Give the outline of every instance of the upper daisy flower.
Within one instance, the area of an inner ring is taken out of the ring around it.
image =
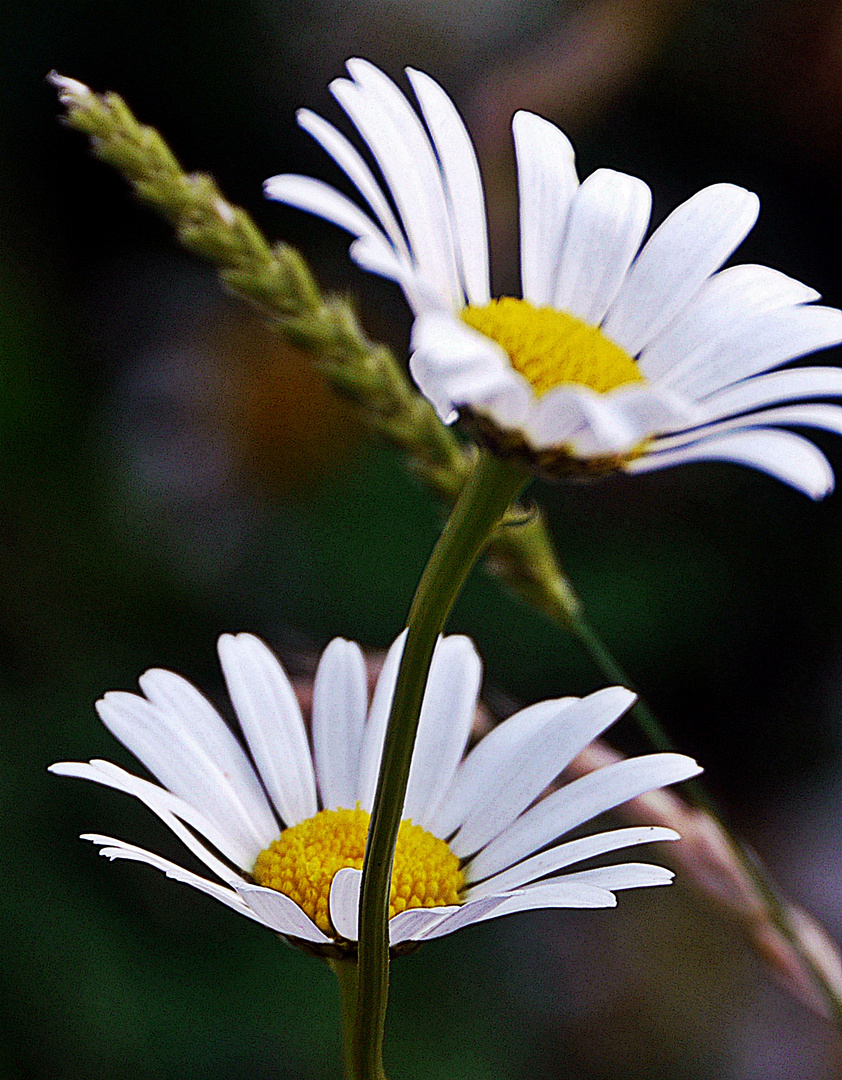
[[[105,761],[53,764],[52,772],[90,779],[136,796],[166,823],[193,854],[223,883],[208,880],[132,844],[99,835],[86,835],[109,857],[146,862],[280,933],[328,952],[353,947],[357,934],[360,871],[382,747],[404,636],[392,645],[368,707],[365,661],[357,644],[336,638],[321,657],[314,684],[311,749],[299,705],[285,672],[269,648],[252,635],[222,636],[219,651],[225,678],[251,758],[214,708],[190,683],[172,672],[151,669],[139,679],[144,696],[111,691],[96,705],[104,723],[165,786],[160,787]],[[557,874],[575,863],[644,842],[678,838],[673,830],[657,827],[627,828],[585,836],[550,847],[561,835],[622,802],[700,772],[694,761],[678,754],[653,754],[606,766],[535,801],[577,754],[625,711],[634,695],[619,686],[587,696],[546,701],[522,710],[497,727],[462,760],[472,728],[482,667],[470,639],[453,635],[439,640],[427,685],[396,850],[391,890],[390,941],[393,946],[443,935],[473,922],[532,908],[614,906],[614,890],[667,883],[673,873],[655,865],[624,863]]]
[[[753,226],[760,206],[755,195],[730,183],[709,186],[677,208],[646,241],[652,195],[644,181],[613,170],[599,170],[579,184],[571,143],[557,127],[532,113],[518,112],[512,120],[519,181],[522,298],[491,299],[484,194],[474,148],[460,116],[442,88],[422,71],[406,70],[420,108],[420,115],[385,74],[361,58],[348,61],[349,79],[336,79],[330,88],[364,139],[388,187],[385,193],[362,156],[335,127],[306,109],[298,112],[300,124],[321,143],[354,184],[374,215],[319,180],[290,174],[274,177],[265,184],[269,196],[319,215],[356,235],[350,254],[360,266],[399,282],[415,314],[410,367],[417,384],[446,421],[461,412],[498,451],[523,454],[540,470],[585,474],[613,469],[642,472],[688,461],[719,459],[755,466],[818,499],[833,488],[833,473],[825,457],[811,442],[779,426],[805,426],[842,432],[842,407],[823,404],[781,404],[842,394],[842,371],[827,366],[760,374],[796,357],[842,342],[842,311],[815,305],[816,291],[768,267],[750,264],[719,270]]]

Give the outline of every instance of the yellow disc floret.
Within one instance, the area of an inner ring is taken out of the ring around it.
[[[468,306],[461,315],[466,323],[501,346],[509,356],[513,367],[529,381],[538,397],[562,383],[577,383],[603,393],[630,382],[645,380],[635,360],[596,327],[566,312],[547,307],[537,308],[526,300],[504,297],[480,307]]]
[[[344,867],[362,868],[370,814],[358,806],[354,809],[324,810],[287,830],[257,857],[252,874],[258,884],[283,892],[298,904],[323,932],[336,936],[329,919],[329,896],[331,883],[336,873]],[[464,879],[458,860],[445,842],[407,819],[399,827],[391,884],[389,918],[409,908],[442,906],[458,904]]]

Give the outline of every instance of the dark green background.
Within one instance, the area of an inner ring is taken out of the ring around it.
[[[562,123],[576,141],[582,174],[605,165],[641,174],[653,187],[657,219],[704,184],[731,179],[760,193],[762,218],[738,258],[768,263],[819,288],[829,303],[841,303],[840,208],[842,152],[842,6],[837,2],[657,2],[435,5],[139,0],[12,3],[5,4],[0,49],[0,866],[1,1074],[12,1078],[310,1078],[338,1076],[337,1006],[329,972],[208,899],[133,864],[108,865],[75,837],[83,830],[111,833],[181,859],[178,847],[142,808],[112,791],[46,776],[49,761],[99,756],[132,763],[97,720],[92,703],[105,689],[129,688],[148,665],[172,667],[222,701],[213,645],[222,630],[262,633],[299,672],[335,633],[381,648],[397,633],[439,522],[438,509],[389,451],[366,440],[299,359],[283,353],[127,193],[122,183],[88,156],[83,139],[56,124],[56,97],[43,78],[51,68],[124,95],[141,118],[161,128],[187,167],[205,169],[275,237],[301,245],[325,285],[353,293],[368,331],[405,353],[409,318],[397,291],[349,268],[343,235],[260,198],[263,178],[286,169],[338,176],[293,124],[302,103],[338,116],[325,88],[347,55],[364,54],[397,76],[405,63],[423,67],[446,84],[476,133],[492,205],[497,284],[515,288],[514,187],[507,124],[515,107],[535,108]],[[706,765],[710,784],[796,896],[841,930],[838,790],[842,610],[839,496],[818,505],[757,473],[714,464],[585,487],[533,488],[549,513],[562,557],[596,624],[685,748]],[[395,964],[389,1047],[395,1080],[595,1080],[609,1077],[825,1079],[839,1074],[839,1050],[826,1027],[776,990],[735,934],[682,887],[621,896],[618,912],[530,914],[462,932]],[[596,689],[603,681],[568,638],[475,576],[451,623],[476,637],[491,688],[514,703]],[[628,750],[642,748],[633,730],[620,725],[615,739]],[[817,437],[838,466],[839,440]]]

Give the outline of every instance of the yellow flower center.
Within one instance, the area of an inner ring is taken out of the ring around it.
[[[513,367],[529,381],[538,397],[560,384],[576,383],[604,393],[626,383],[645,380],[635,360],[599,329],[568,313],[547,307],[537,308],[528,301],[504,296],[481,307],[469,306],[462,311],[462,318],[469,325],[501,346],[508,354]]]
[[[257,857],[252,874],[258,884],[278,890],[296,902],[323,932],[336,936],[329,919],[329,892],[334,875],[344,867],[362,868],[370,814],[358,806],[354,809],[324,810],[287,830]],[[442,906],[458,904],[464,879],[458,860],[445,842],[407,819],[399,827],[391,885],[389,919],[409,908]]]

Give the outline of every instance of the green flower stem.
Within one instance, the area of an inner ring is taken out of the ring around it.
[[[382,1080],[382,1051],[389,976],[388,915],[392,863],[425,686],[435,644],[468,573],[527,480],[525,472],[503,459],[482,453],[434,549],[414,596],[408,619],[408,630],[386,733],[363,870],[360,910],[359,954],[359,992],[353,1046],[354,1061],[353,1080]]]
[[[569,629],[586,651],[595,665],[611,683],[622,685],[634,691],[638,696],[629,713],[652,748],[659,752],[681,752],[675,744],[645,700],[631,677],[616,659],[588,621],[581,607],[569,620]],[[704,786],[694,779],[683,782],[682,789],[693,804],[721,821],[721,815]]]
[[[343,1049],[347,1080],[354,1080],[353,1063],[353,1041],[358,992],[358,965],[355,956],[330,959],[328,963],[336,975],[339,985]]]

